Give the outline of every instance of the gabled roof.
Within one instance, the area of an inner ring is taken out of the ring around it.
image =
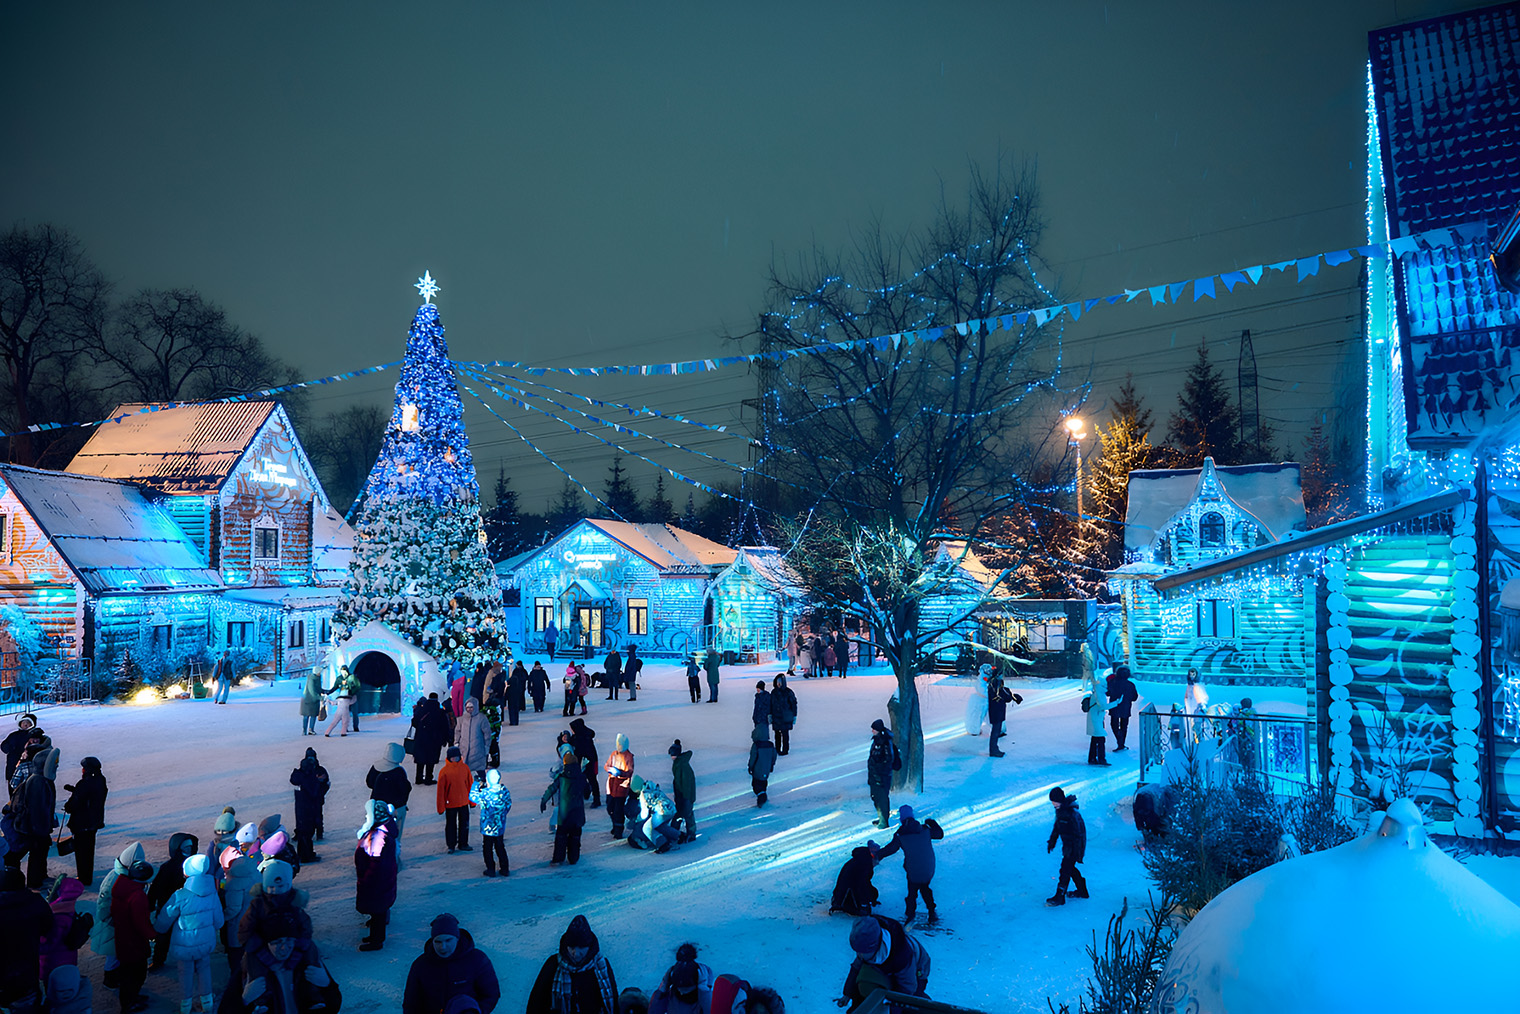
[[[954,567],[951,583],[966,583],[981,592],[991,594],[1001,571],[989,568],[963,540],[953,540],[940,543],[936,548],[935,564]]]
[[[71,461],[67,469],[73,473],[128,480],[166,493],[209,494],[220,490],[273,412],[284,411],[273,401],[228,403],[157,404],[131,403],[118,406]]]
[[[743,547],[737,551],[735,559],[725,575],[742,566],[754,573],[759,582],[777,594],[792,597],[799,597],[807,593],[801,579],[775,547]]]
[[[136,591],[219,591],[223,586],[219,574],[207,566],[198,549],[164,510],[149,502],[138,488],[125,482],[3,464],[0,475],[91,594]]]
[[[1464,489],[1455,489],[1379,512],[1372,513],[1283,538],[1270,544],[1250,549],[1160,577],[1152,583],[1158,591],[1164,591],[1259,564],[1283,555],[1333,543],[1355,535],[1407,520],[1451,509],[1469,498],[1471,493]]]
[[[1207,458],[1205,468],[1140,470],[1130,471],[1125,525],[1125,550],[1134,551],[1145,549],[1193,502],[1211,471],[1225,497],[1236,507],[1256,519],[1272,540],[1307,525],[1298,465],[1294,463],[1270,463],[1219,467]]]
[[[1520,4],[1508,3],[1375,31],[1369,37],[1370,73],[1382,165],[1389,236],[1396,239],[1440,228],[1482,222],[1492,238],[1520,199]],[[1397,266],[1395,290],[1403,343],[1406,418],[1411,446],[1438,447],[1466,442],[1488,426],[1514,416],[1517,405],[1508,383],[1517,370],[1513,350],[1520,348],[1520,301],[1498,286],[1487,260],[1488,239],[1425,250],[1403,257]]]
[[[687,569],[709,570],[728,566],[734,559],[737,551],[698,535],[671,525],[631,523],[599,519],[587,519],[584,523],[597,528],[664,571]]]

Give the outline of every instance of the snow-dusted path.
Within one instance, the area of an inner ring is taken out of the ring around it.
[[[503,984],[502,1012],[522,1011],[533,979],[572,915],[586,913],[623,986],[652,989],[680,941],[695,941],[705,963],[778,988],[796,1014],[828,1014],[849,962],[847,917],[826,915],[834,876],[853,846],[889,836],[874,827],[863,773],[871,719],[883,716],[894,681],[882,672],[859,672],[846,680],[795,680],[801,710],[789,756],[778,760],[767,808],[755,809],[746,769],[754,681],[775,674],[770,666],[725,668],[719,704],[691,704],[677,666],[648,663],[637,703],[592,698],[588,720],[603,758],[618,731],[630,736],[639,774],[669,788],[671,738],[694,750],[700,840],[666,856],[635,851],[612,839],[605,809],[589,810],[580,865],[551,869],[548,818],[537,810],[563,720],[556,701],[502,733],[503,775],[515,798],[506,840],[511,878],[484,879],[478,851],[448,857],[431,787],[415,787],[403,845],[404,868],[386,949],[374,955],[356,951],[363,924],[353,909],[353,842],[364,798],[363,776],[388,742],[402,740],[409,720],[365,718],[358,736],[301,738],[294,685],[238,692],[225,708],[202,701],[50,710],[40,717],[64,755],[59,784],[72,780],[83,755],[99,755],[111,788],[98,868],[133,838],[144,841],[156,866],[175,830],[205,835],[224,804],[233,803],[241,820],[293,812],[288,775],[310,744],[332,776],[321,863],[303,868],[296,884],[310,891],[317,938],[344,990],[346,1011],[395,1011],[406,973],[435,913],[451,910],[493,959]],[[1136,751],[1111,755],[1112,769],[1089,768],[1077,684],[1034,682],[1021,686],[1002,760],[986,757],[987,737],[966,737],[962,720],[967,688],[920,681],[928,743],[926,791],[894,800],[944,824],[934,885],[944,928],[923,936],[934,960],[930,991],[936,999],[997,1012],[1046,1011],[1045,996],[1075,1001],[1087,978],[1085,947],[1127,897],[1142,906],[1147,892],[1127,804],[1136,776]],[[1088,826],[1091,900],[1046,909],[1058,863],[1043,848],[1052,817],[1047,792],[1056,783],[1079,796]],[[901,916],[904,879],[896,856],[876,870],[886,915]],[[174,977],[151,977],[155,997],[176,998]],[[90,958],[101,1009],[113,1009],[99,991],[99,960]]]

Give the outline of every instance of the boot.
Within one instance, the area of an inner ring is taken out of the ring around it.
[[[200,998],[201,1009],[204,1014],[211,1014],[215,1011],[214,994],[208,993],[202,995]]]
[[[1053,897],[1046,899],[1045,904],[1049,907],[1057,907],[1065,904],[1065,895],[1063,891],[1058,890]]]
[[[180,1001],[180,1014],[191,1014],[194,1002],[193,998],[185,998]]]

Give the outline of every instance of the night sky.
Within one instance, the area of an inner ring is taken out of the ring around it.
[[[51,222],[72,230],[122,293],[141,287],[195,286],[308,376],[326,375],[400,357],[424,268],[441,282],[439,303],[455,357],[574,364],[656,362],[734,353],[718,336],[751,327],[772,257],[840,243],[875,214],[895,229],[926,223],[942,187],[961,194],[968,160],[1037,158],[1047,219],[1044,281],[1070,300],[1364,243],[1366,32],[1475,3],[1316,2],[1088,4],[1021,3],[341,5],[7,4],[0,18],[8,53],[0,68],[8,138],[0,169],[0,224]],[[1163,420],[1201,335],[1234,381],[1238,332],[1253,329],[1264,410],[1296,447],[1313,419],[1355,432],[1358,415],[1329,412],[1360,388],[1358,264],[1352,261],[1303,286],[1281,279],[1247,294],[1173,309],[1106,307],[1067,330],[1070,368],[1093,379],[1096,411],[1128,369]],[[715,422],[734,422],[754,383],[739,368],[718,376],[600,385],[598,392]],[[537,510],[560,479],[483,413],[469,418],[484,486],[504,459],[527,508]],[[530,420],[526,432],[597,490],[611,452]],[[318,414],[363,397],[389,404],[390,376],[323,389],[312,403]],[[649,452],[677,469],[723,478],[681,454]],[[693,443],[743,460],[742,444],[706,437]]]

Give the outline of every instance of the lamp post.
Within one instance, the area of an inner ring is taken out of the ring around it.
[[[1080,417],[1069,416],[1064,420],[1064,425],[1068,432],[1071,443],[1076,453],[1075,487],[1076,491],[1076,509],[1079,535],[1083,529],[1084,521],[1082,494],[1082,462],[1080,441],[1086,437],[1084,421]]]

